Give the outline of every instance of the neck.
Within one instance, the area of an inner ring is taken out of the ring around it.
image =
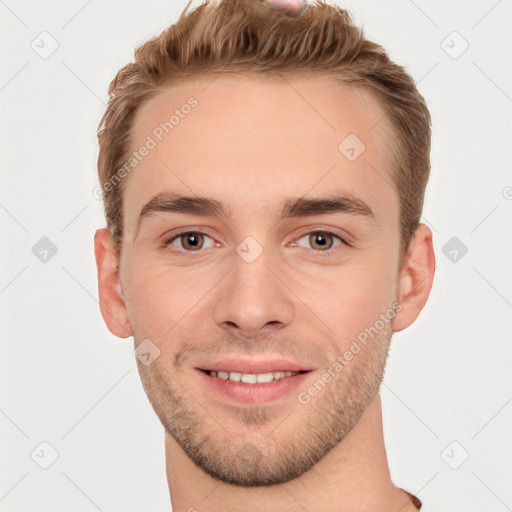
[[[381,402],[378,391],[356,424],[341,442],[308,471],[295,479],[280,485],[246,488],[220,482],[204,472],[194,464],[172,437],[166,433],[165,441],[166,471],[173,512],[229,512],[247,509],[247,503],[251,504],[251,512],[322,510],[326,512],[387,512],[392,511],[417,512],[416,508],[403,490],[393,484],[389,471],[383,436]]]

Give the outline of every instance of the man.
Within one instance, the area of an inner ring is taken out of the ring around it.
[[[265,511],[408,512],[427,509],[416,496],[392,483],[383,438],[379,387],[382,381],[392,334],[413,324],[427,301],[433,280],[435,264],[431,230],[419,221],[430,168],[430,114],[411,77],[376,44],[366,40],[344,9],[320,1],[286,13],[257,0],[223,0],[184,10],[177,22],[135,51],[135,61],[120,70],[110,87],[110,101],[99,128],[99,172],[108,227],[96,231],[95,244],[101,312],[110,332],[122,338],[133,336],[141,381],[150,402],[165,430],[166,471],[173,511]]]

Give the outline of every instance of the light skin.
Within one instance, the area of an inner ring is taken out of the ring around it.
[[[125,178],[124,234],[120,262],[116,257],[107,229],[96,230],[95,244],[101,312],[109,330],[120,338],[134,337],[135,346],[149,338],[161,353],[148,367],[136,360],[144,389],[165,430],[166,471],[173,511],[245,511],[249,502],[251,511],[415,512],[411,499],[391,480],[384,443],[379,389],[393,332],[407,328],[415,321],[431,293],[435,264],[431,231],[424,223],[419,226],[400,267],[399,201],[390,180],[389,157],[390,126],[383,110],[368,92],[341,86],[328,79],[309,80],[296,77],[272,82],[256,78],[203,78],[167,89],[140,108],[134,126],[133,149],[139,148],[156,127],[193,95],[199,103]],[[393,315],[352,359],[305,405],[294,392],[271,403],[239,404],[215,394],[198,378],[194,368],[203,367],[210,357],[241,356],[257,360],[270,356],[296,359],[312,369],[298,391],[307,392],[360,335],[390,310]],[[232,215],[226,217],[154,210],[138,223],[140,211],[152,198],[163,193],[215,199]],[[308,211],[306,216],[281,217],[283,201],[294,198],[313,199],[344,194],[367,204],[374,216],[355,211]],[[337,149],[349,134],[356,134],[367,148],[352,162]],[[249,236],[264,250],[249,264],[235,249]],[[164,245],[173,236],[188,229],[196,235],[178,237]]]

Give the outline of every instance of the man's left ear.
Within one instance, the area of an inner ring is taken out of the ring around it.
[[[416,320],[426,303],[429,296],[433,281],[435,269],[435,257],[432,240],[432,232],[426,224],[420,224],[416,230],[408,248],[407,254],[405,257],[405,262],[399,276],[399,292],[398,301],[402,306],[395,316],[393,324],[393,331],[398,332],[408,327]]]

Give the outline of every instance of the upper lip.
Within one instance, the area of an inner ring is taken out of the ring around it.
[[[257,359],[235,358],[231,358],[209,362],[199,366],[197,368],[202,370],[235,372],[246,373],[267,373],[280,371],[287,372],[311,371],[313,368],[305,364],[302,364],[292,360],[284,359]]]

